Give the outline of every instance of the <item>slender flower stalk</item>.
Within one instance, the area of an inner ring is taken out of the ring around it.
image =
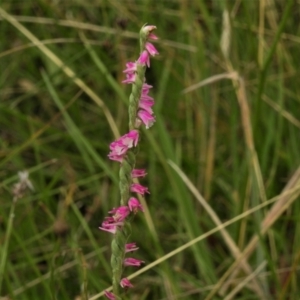
[[[150,58],[159,54],[157,50],[150,40],[156,40],[157,36],[152,33],[157,28],[152,25],[146,25],[141,28],[140,33],[140,55],[136,61],[126,63],[126,69],[123,71],[126,78],[123,83],[128,84],[132,84],[132,91],[129,98],[129,132],[110,144],[110,152],[108,155],[109,159],[120,163],[119,179],[120,201],[120,206],[109,211],[110,216],[106,217],[99,229],[113,234],[111,262],[112,270],[112,278],[113,292],[105,292],[106,298],[120,300],[121,296],[120,288],[127,289],[133,287],[132,283],[123,275],[124,268],[129,266],[140,267],[145,261],[129,257],[125,258],[126,253],[139,250],[135,242],[127,243],[131,233],[131,223],[135,214],[144,210],[138,199],[133,196],[132,193],[143,195],[149,192],[148,188],[142,185],[132,182],[133,178],[141,178],[147,175],[146,170],[142,169],[135,169],[137,149],[140,133],[139,128],[143,125],[148,129],[154,124],[155,120],[152,108],[154,104],[154,99],[148,94],[152,86],[147,84],[145,78],[146,67],[150,67]]]

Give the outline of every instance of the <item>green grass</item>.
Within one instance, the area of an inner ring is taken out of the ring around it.
[[[151,61],[151,68],[146,71],[147,81],[155,87],[150,91],[155,99],[156,124],[149,130],[143,130],[136,167],[148,169],[148,176],[140,182],[148,186],[151,193],[145,198],[146,213],[137,215],[132,226],[132,239],[141,247],[135,255],[147,263],[137,274],[133,269],[126,270],[125,276],[133,275],[134,288],[126,293],[125,299],[298,299],[300,294],[299,270],[300,248],[299,236],[300,152],[299,18],[300,4],[295,1],[127,1],[0,1],[0,180],[0,298],[29,300],[42,299],[99,299],[103,290],[111,286],[110,251],[111,235],[98,229],[107,212],[119,203],[118,178],[119,165],[108,160],[109,145],[116,137],[128,131],[127,106],[130,88],[121,83],[126,62],[136,59],[139,50],[138,31],[144,23],[157,25],[156,33],[160,38],[156,45],[161,55]],[[12,188],[18,180],[17,173],[26,169],[35,189],[14,202]],[[230,28],[222,20],[226,7],[230,15]],[[231,36],[221,43],[221,37],[229,31]]]

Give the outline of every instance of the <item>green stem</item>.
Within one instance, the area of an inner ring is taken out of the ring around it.
[[[127,205],[128,200],[130,195],[130,189],[132,182],[131,174],[133,169],[134,169],[135,163],[136,153],[136,149],[129,149],[126,156],[123,160],[122,165],[120,169],[119,176],[119,187],[121,196],[121,200],[120,201],[121,205]]]
[[[125,221],[122,230],[118,230],[116,233],[111,245],[112,249],[111,263],[113,274],[112,280],[113,290],[114,295],[116,296],[118,300],[119,300],[123,299],[119,297],[120,293],[120,282],[122,278],[123,268],[123,263],[125,255],[125,246],[131,233],[131,226],[129,222]]]

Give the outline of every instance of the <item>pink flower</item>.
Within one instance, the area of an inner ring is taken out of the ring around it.
[[[135,73],[127,73],[126,75],[126,79],[122,81],[122,83],[129,84],[131,84],[135,82],[135,77],[136,77]]]
[[[111,300],[115,300],[116,299],[114,294],[110,292],[106,291],[104,292],[107,299]]]
[[[133,287],[133,286],[130,281],[126,278],[122,278],[124,279],[121,279],[120,284],[122,288],[128,288]]]
[[[141,53],[140,57],[139,57],[137,62],[144,66],[144,65],[148,65],[146,66],[150,67],[150,61],[149,52],[145,50]]]
[[[139,210],[143,212],[144,211],[143,207],[138,200],[139,199],[137,199],[133,197],[131,197],[128,202],[129,210],[134,212],[135,214]]]
[[[125,206],[121,206],[117,208],[112,209],[114,210],[109,211],[110,214],[114,214],[114,216],[112,218],[117,222],[121,222],[129,215],[130,211],[129,212],[129,207]]]
[[[159,54],[159,53],[152,43],[147,42],[145,45],[146,50],[148,51],[151,56],[154,56]]]
[[[108,212],[110,213],[108,214],[115,214],[119,212],[122,213],[128,211],[128,207],[126,206],[119,206],[121,207],[114,208]],[[113,218],[111,217],[105,217],[108,218]]]
[[[144,83],[142,87],[142,92],[147,94],[149,91],[153,86],[150,85],[146,83]]]
[[[153,114],[152,108],[151,108],[154,104],[154,100],[150,100],[142,99],[139,102],[139,108],[140,108],[146,111],[150,114]],[[152,97],[147,96],[150,98]]]
[[[131,174],[132,178],[134,178],[143,177],[147,175],[147,174],[145,169],[133,169],[132,173]]]
[[[146,193],[149,193],[148,188],[143,186],[142,185],[133,183],[131,186],[131,192],[135,192],[140,194],[143,195]]]
[[[123,262],[125,266],[137,266],[137,267],[141,266],[142,262],[143,263],[145,262],[137,259],[131,258],[125,258]]]
[[[121,155],[109,154],[108,156],[110,160],[121,162],[123,161],[123,156]]]
[[[99,227],[99,229],[105,231],[109,232],[113,234],[115,234],[117,230],[117,228],[119,225],[123,225],[123,223],[122,222],[112,223],[108,221],[103,221],[102,223],[102,227]]]
[[[154,86],[149,85],[146,83],[144,83],[142,87],[142,92],[141,97],[145,96],[149,93],[150,89]]]
[[[157,27],[153,25],[147,25],[143,27],[142,30],[145,34],[149,36],[153,30],[155,30]]]
[[[158,37],[152,33],[151,32],[148,36],[149,39],[156,40],[158,39]]]
[[[152,97],[146,94],[149,92],[149,90],[147,93],[143,92],[142,93],[140,99],[141,100],[153,101],[153,105],[154,104],[154,100],[153,97]]]
[[[109,227],[111,228],[99,227],[100,231],[101,230],[109,232],[113,234],[115,234],[117,230],[117,227],[112,225]]]
[[[123,222],[119,220],[117,220],[113,217],[108,216],[110,217],[105,217],[105,219],[102,223],[102,227],[99,227],[99,229],[104,231],[111,232],[109,233],[115,234],[118,228],[122,226],[123,226]]]
[[[126,153],[129,147],[127,145],[123,144],[123,141],[119,140],[115,141],[110,144],[110,150],[116,155],[122,156],[122,155]]]
[[[143,92],[144,90],[148,90],[154,87],[146,83],[144,83],[142,87]]]
[[[129,243],[125,245],[125,253],[131,252],[135,251],[139,249],[136,245],[136,243]]]
[[[150,113],[145,110],[141,110],[139,111],[138,112],[138,116],[144,124],[146,127],[146,129],[148,129],[152,126],[155,121],[155,117],[150,114]]]
[[[127,64],[126,62],[126,69],[122,72],[125,73],[132,73],[136,72],[137,68],[136,63],[132,62],[128,62]]]
[[[139,138],[139,132],[136,130],[131,130],[131,131],[120,138],[119,140],[121,140],[123,144],[129,147],[130,148],[137,145]]]
[[[114,218],[110,216],[107,217],[105,217],[105,220],[102,224],[104,223],[109,225],[110,224],[116,225],[114,224],[116,223]]]
[[[117,140],[111,143],[110,145],[110,149],[111,151],[108,156],[111,160],[122,162],[124,156],[129,148],[133,148],[132,147],[137,145],[139,138],[139,132],[136,130],[131,130],[130,132],[124,135]]]

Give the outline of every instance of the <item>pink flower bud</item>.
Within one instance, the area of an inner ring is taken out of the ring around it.
[[[148,51],[151,56],[154,56],[159,54],[159,53],[152,43],[147,42],[145,45],[146,50]]]
[[[152,33],[151,32],[157,28],[156,26],[152,25],[147,25],[143,27],[142,30],[147,36],[150,36],[148,35]]]
[[[145,169],[133,169],[132,173],[131,174],[132,178],[134,178],[143,177],[147,175],[147,174]]]
[[[143,263],[145,262],[137,259],[131,258],[125,258],[123,262],[125,266],[137,266],[137,267],[141,266],[142,262]]]
[[[121,162],[123,161],[123,155],[121,155],[109,154],[108,156],[110,160]]]
[[[150,114],[152,115],[153,113],[152,108],[151,108],[154,104],[154,100],[150,100],[142,99],[139,101],[139,108],[140,108],[146,111]],[[151,98],[150,96],[149,98]]]
[[[137,68],[136,63],[132,62],[128,62],[127,64],[126,62],[126,69],[122,72],[125,73],[131,73],[131,74],[135,72],[136,72]]]
[[[142,87],[142,91],[152,89],[150,88],[154,87],[146,83],[144,83]]]
[[[116,155],[123,155],[128,150],[128,146],[124,144],[123,143],[121,140],[117,140],[117,141],[111,143],[110,146],[110,150]]]
[[[114,214],[113,218],[116,222],[120,222],[124,221],[124,219],[128,216],[130,212],[129,207],[125,206],[121,206],[117,208],[112,209],[114,210],[109,211],[110,214]]]
[[[148,65],[146,66],[150,67],[150,61],[149,52],[145,50],[141,53],[141,54],[139,58],[138,59],[138,63],[140,63],[142,65]]]
[[[144,110],[139,110],[137,116],[138,114],[138,116],[142,121],[145,124],[146,128],[147,129],[148,129],[153,125],[155,121],[155,117],[153,116],[148,112]]]
[[[159,38],[157,36],[152,33],[151,32],[148,36],[148,39],[156,40]]]
[[[128,206],[130,211],[133,211],[135,214],[139,210],[143,212],[144,211],[143,207],[138,200],[139,199],[137,199],[133,197],[131,197],[128,202]]]
[[[99,227],[99,229],[105,231],[109,232],[113,234],[115,234],[117,230],[117,228],[116,224],[110,223],[106,221],[103,221],[102,223],[102,227]]]
[[[142,93],[140,99],[141,100],[143,100],[152,101],[154,105],[154,101],[153,97],[150,96],[143,92]]]
[[[122,162],[124,156],[129,148],[133,148],[132,147],[137,145],[139,138],[139,132],[136,130],[131,130],[131,131],[110,144],[110,149],[111,151],[108,156],[111,160]]]
[[[124,279],[121,279],[120,284],[122,288],[128,288],[133,287],[133,286],[130,281],[126,278],[122,278]]]
[[[135,82],[135,77],[136,77],[135,73],[126,73],[126,79],[122,81],[122,83],[129,84],[131,84]]]
[[[148,188],[143,186],[142,185],[133,183],[131,186],[130,190],[132,191],[130,192],[135,192],[139,194],[144,195],[146,193],[151,193],[148,190]]]
[[[104,292],[107,299],[112,300],[116,300],[116,298],[114,294],[110,292],[106,291]]]
[[[136,243],[129,243],[125,245],[125,253],[131,252],[135,251],[139,249],[136,245]]]
[[[123,144],[129,147],[130,148],[137,145],[139,138],[139,132],[136,130],[131,130],[131,131],[120,138],[119,140],[121,140]]]

